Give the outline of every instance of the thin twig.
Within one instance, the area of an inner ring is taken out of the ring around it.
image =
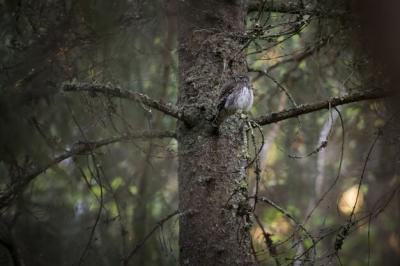
[[[157,229],[161,228],[163,224],[173,217],[181,213],[179,212],[181,211],[177,210],[172,213],[168,215],[157,223],[147,235],[135,246],[126,258],[123,258],[123,265],[128,265],[129,260],[133,257],[136,253],[146,242],[153,234]]]
[[[281,1],[277,2],[273,1],[269,1],[266,6],[265,4],[261,11],[264,12],[271,12],[289,14],[306,15],[310,15],[328,18],[336,18],[342,16],[349,15],[350,13],[348,11],[339,9],[335,10],[324,11],[324,10],[316,8],[305,8],[300,5],[294,1],[294,3],[289,1]],[[250,0],[248,6],[247,10],[250,14],[250,12],[260,12],[260,7],[259,9],[260,1],[258,0]]]
[[[302,229],[307,236],[312,242],[313,249],[313,253],[314,259],[316,256],[316,243],[314,237],[309,232],[302,224],[298,222],[296,218],[291,215],[291,214],[275,203],[269,199],[264,197],[260,197],[258,200],[268,204],[280,212],[292,221],[298,228]]]
[[[309,220],[313,213],[326,196],[335,186],[340,178],[342,167],[344,155],[345,135],[344,123],[343,118],[339,110],[336,107],[334,108],[338,115],[341,124],[342,134],[342,139],[340,155],[338,170],[337,174],[334,180],[327,190],[324,192],[315,205],[310,212],[306,217],[304,223],[305,223]]]
[[[369,149],[365,160],[364,163],[361,175],[359,179],[359,181],[357,191],[356,199],[351,212],[350,216],[349,221],[352,221],[353,217],[355,213],[356,206],[358,202],[359,198],[360,191],[361,189],[362,183],[364,179],[367,166],[373,151],[379,138],[382,136],[382,132],[380,131],[379,130],[371,145]]]
[[[97,161],[93,151],[91,151],[91,156],[92,160],[95,170],[95,174],[90,170],[92,177],[94,177],[99,186],[100,190],[99,201],[99,205],[100,205],[96,215],[95,221],[90,231],[89,237],[86,244],[84,249],[79,259],[78,266],[83,265],[85,259],[89,251],[93,241],[95,232],[101,217],[102,211],[104,207],[103,186],[101,179],[101,176]],[[80,172],[85,176],[86,179],[86,177],[83,171]],[[94,196],[97,198],[97,195]]]
[[[273,258],[277,266],[281,265],[281,264],[277,256],[277,252],[276,247],[273,242],[271,238],[271,234],[267,232],[266,231],[261,221],[258,216],[254,213],[253,213],[255,220],[261,230],[262,231],[265,242],[265,244],[270,254]]]
[[[128,141],[135,139],[158,138],[171,138],[175,137],[175,133],[171,131],[137,131],[139,132],[134,132],[121,136],[108,138],[96,141],[79,141],[71,145],[70,149],[52,159],[46,164],[42,166],[35,166],[16,178],[19,182],[14,182],[6,191],[0,191],[0,210],[10,205],[13,200],[18,196],[31,181],[39,175],[43,173],[48,169],[69,158],[87,153],[91,151],[107,145],[119,142]]]

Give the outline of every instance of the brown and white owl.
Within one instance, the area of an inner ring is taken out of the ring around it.
[[[218,113],[215,120],[215,124],[218,125],[222,123],[226,118],[238,112],[246,112],[250,110],[252,106],[253,102],[253,92],[252,87],[247,76],[236,76],[233,81],[229,82],[222,87],[218,103]]]

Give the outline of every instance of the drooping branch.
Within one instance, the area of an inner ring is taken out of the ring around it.
[[[333,107],[350,103],[363,101],[368,100],[379,99],[387,97],[390,93],[386,90],[382,89],[375,89],[373,90],[368,90],[360,91],[342,96],[334,97],[329,99],[309,104],[303,104],[298,106],[294,108],[287,109],[279,112],[274,112],[254,119],[254,121],[260,125],[265,125],[281,121],[301,115],[313,112],[324,109],[332,108]]]
[[[124,98],[138,102],[171,116],[180,120],[185,121],[183,114],[176,106],[169,103],[164,103],[161,101],[153,99],[146,95],[142,93],[136,91],[123,89],[118,86],[106,84],[90,83],[69,82],[62,85],[62,90],[68,92],[87,92],[95,94],[97,93],[106,95],[112,97]]]
[[[6,191],[0,191],[0,210],[10,205],[10,204],[24,189],[32,180],[50,168],[67,159],[75,156],[84,154],[107,145],[119,142],[124,142],[136,139],[163,138],[175,138],[176,136],[175,132],[169,131],[138,131],[116,137],[113,137],[96,141],[79,141],[73,144],[70,149],[55,157],[46,164],[41,166],[32,166],[31,169],[27,170],[20,176],[16,176],[14,179],[18,181],[12,183]]]

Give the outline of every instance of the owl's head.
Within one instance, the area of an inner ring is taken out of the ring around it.
[[[238,75],[234,77],[235,81],[238,82],[249,82],[249,77],[246,75]]]

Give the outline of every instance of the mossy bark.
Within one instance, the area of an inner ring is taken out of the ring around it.
[[[249,207],[247,202],[246,165],[246,148],[243,130],[243,121],[237,116],[230,117],[221,127],[217,135],[212,127],[212,120],[215,115],[219,91],[222,85],[232,76],[247,73],[245,58],[243,52],[246,9],[242,1],[185,0],[178,2],[180,85],[178,103],[186,117],[192,122],[190,126],[183,123],[178,123],[179,163],[179,191],[180,209],[183,213],[180,219],[180,265],[253,265],[250,253],[249,234],[250,223],[249,218]]]

